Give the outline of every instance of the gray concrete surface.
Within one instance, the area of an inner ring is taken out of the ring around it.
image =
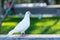
[[[60,40],[60,35],[23,35],[25,36],[17,35],[9,35],[11,36],[4,35],[0,35],[0,40]]]

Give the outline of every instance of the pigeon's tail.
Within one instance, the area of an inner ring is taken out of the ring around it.
[[[13,30],[9,32],[8,35],[12,35],[14,33]]]
[[[5,40],[9,40],[11,35],[15,32],[12,31],[14,30],[10,31],[4,39]]]

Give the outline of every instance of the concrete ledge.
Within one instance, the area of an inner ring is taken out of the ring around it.
[[[32,34],[34,35],[27,35],[23,36],[19,35],[9,35],[11,36],[4,35],[0,35],[0,40],[60,40],[60,34],[56,34],[58,35],[54,34],[50,35],[51,34],[47,35],[49,34],[45,35],[38,35]]]
[[[49,34],[44,35],[46,34],[40,35],[36,35],[34,34],[30,35],[28,34],[23,36],[19,35],[9,35],[11,36],[5,35],[0,35],[0,38],[6,38],[4,37],[15,38],[60,38],[60,34],[54,34],[50,35],[52,34],[47,35]]]

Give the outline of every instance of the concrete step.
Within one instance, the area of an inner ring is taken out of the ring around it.
[[[60,35],[58,34],[59,35],[53,34],[48,34],[50,35],[46,34],[40,35],[32,34],[28,34],[23,36],[19,35],[9,35],[11,36],[5,35],[0,35],[0,40],[60,40]]]

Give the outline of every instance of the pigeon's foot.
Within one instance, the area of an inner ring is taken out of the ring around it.
[[[26,36],[26,34],[24,33],[22,33],[21,36]]]

